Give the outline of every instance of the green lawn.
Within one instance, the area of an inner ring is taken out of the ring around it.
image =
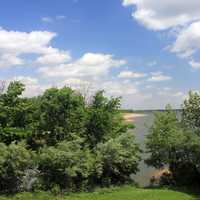
[[[25,193],[17,194],[16,196],[12,197],[6,197],[0,196],[0,200],[49,200],[197,200],[197,198],[195,198],[188,194],[183,193],[165,189],[137,189],[133,187],[128,186],[120,189],[107,190],[107,189],[98,191],[93,193],[87,193],[75,194],[68,196],[67,195],[62,197],[60,196],[55,197],[55,196],[48,194],[50,193],[41,192],[32,194],[30,193]]]

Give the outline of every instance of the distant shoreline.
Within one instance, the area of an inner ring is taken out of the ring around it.
[[[164,112],[167,110],[163,109],[152,109],[140,110],[136,110],[122,109],[121,112],[124,113],[136,113],[134,114],[142,113],[157,112]],[[183,110],[181,109],[171,109],[174,111],[178,111],[179,112]]]
[[[123,117],[126,122],[134,122],[134,121],[136,118],[143,117],[147,116],[147,114],[139,113],[125,113],[124,112]]]

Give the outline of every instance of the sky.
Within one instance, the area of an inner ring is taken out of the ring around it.
[[[187,1],[179,0],[97,0],[16,0],[1,1],[0,13],[0,80],[12,81],[17,79],[27,85],[24,95],[29,97],[41,94],[46,88],[68,86],[91,94],[95,91],[104,89],[107,96],[122,97],[122,107],[130,109],[162,109],[169,103],[175,108],[179,108],[190,90],[199,91],[200,81],[200,0],[194,0]]]

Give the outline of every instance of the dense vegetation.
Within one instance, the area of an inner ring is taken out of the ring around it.
[[[126,187],[117,188],[109,189],[101,189],[91,193],[85,193],[65,195],[60,195],[56,196],[51,193],[43,192],[29,193],[27,192],[18,194],[14,196],[10,197],[0,197],[0,200],[194,200],[198,199],[194,196],[186,193],[165,189],[137,189],[133,187]]]
[[[150,155],[149,159],[147,161],[148,164],[157,168],[161,168],[166,166],[170,168],[170,172],[165,174],[162,178],[161,181],[162,184],[180,185],[186,185],[193,186],[193,188],[196,184],[199,188],[200,180],[200,97],[199,93],[195,92],[190,92],[188,98],[184,102],[182,108],[182,112],[180,116],[179,116],[172,110],[170,106],[167,105],[166,112],[157,113],[155,116],[155,120],[153,125],[150,130],[150,133],[147,138],[147,148]]]
[[[59,88],[51,88],[47,90],[39,96],[31,98],[26,98],[22,96],[25,86],[19,82],[11,82],[7,88],[0,87],[0,194],[7,194],[24,192],[20,198],[25,200],[27,195],[31,195],[27,198],[31,199],[33,195],[46,195],[48,196],[40,199],[52,198],[50,194],[46,193],[27,193],[25,192],[43,191],[47,191],[58,194],[75,191],[90,191],[97,187],[105,187],[129,183],[133,183],[132,177],[138,170],[138,164],[140,160],[140,149],[132,133],[128,132],[128,129],[133,127],[125,123],[122,117],[120,107],[120,98],[105,98],[103,91],[98,91],[92,98],[90,102],[87,102],[84,96],[79,92],[67,87]],[[158,168],[170,168],[161,178],[159,184],[164,185],[176,186],[191,185],[199,187],[200,183],[200,95],[195,92],[190,92],[188,97],[184,102],[182,108],[182,112],[179,116],[170,106],[166,106],[166,112],[156,112],[154,122],[147,137],[146,147],[148,152],[149,158],[145,161],[149,165]],[[180,193],[158,190],[145,190],[145,193],[151,195],[153,199],[156,199],[156,195],[163,195],[163,200],[166,199],[164,194],[173,196],[169,199],[194,199]],[[145,199],[145,196],[137,194],[143,192],[129,187],[129,195],[125,195],[124,191],[120,190],[117,194],[119,195],[123,194],[121,198],[132,199]],[[80,199],[91,199],[90,195],[79,195]],[[104,200],[112,197],[107,194],[99,198]],[[73,195],[65,199],[76,199]]]
[[[0,95],[0,192],[5,194],[25,191],[42,190],[46,190],[58,193],[69,191],[78,191],[89,190],[97,187],[123,184],[131,181],[131,174],[136,173],[138,164],[140,150],[135,141],[133,134],[127,133],[129,126],[123,122],[120,112],[120,98],[113,98],[109,99],[104,96],[103,91],[97,92],[93,97],[90,103],[86,103],[84,96],[68,87],[59,88],[51,88],[47,90],[40,96],[32,98],[24,98],[22,94],[26,86],[19,82],[11,82],[6,90],[2,87]]]

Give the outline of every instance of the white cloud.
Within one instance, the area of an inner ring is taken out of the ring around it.
[[[57,49],[52,49],[52,52],[49,52],[37,58],[36,63],[44,65],[50,65],[59,64],[67,62],[71,59],[70,53],[66,51],[60,51]]]
[[[121,71],[118,76],[120,78],[142,78],[146,76],[146,74],[144,73],[135,72],[129,71]]]
[[[133,95],[139,92],[138,91],[138,90],[135,84],[133,83],[127,83],[121,84],[121,82],[117,81],[109,81],[102,83],[102,85],[98,87],[101,89],[104,89],[108,95],[113,96],[118,96]]]
[[[200,6],[200,1],[198,0],[189,0],[191,1],[183,0],[161,0],[163,1],[157,0],[123,0],[123,5],[125,6],[129,6],[131,5],[136,7],[133,11],[132,15],[138,22],[142,24],[148,28],[155,30],[164,30],[173,27],[181,25],[181,26],[194,21],[200,19],[200,14],[199,10]]]
[[[123,66],[127,62],[124,60],[119,60],[115,59],[113,55],[108,54],[94,53],[85,53],[81,58],[74,62],[67,64],[63,64],[53,67],[41,67],[38,71],[46,77],[80,77],[89,76],[94,78],[95,77],[104,75],[108,73],[112,68],[117,67]]]
[[[171,51],[179,54],[183,56],[183,57],[187,57],[192,55],[193,54],[198,50],[199,50],[200,46],[200,21],[198,22],[192,23],[191,25],[183,29],[178,35],[176,40],[171,49]]]
[[[1,28],[0,31],[0,68],[12,66],[25,64],[25,60],[21,60],[20,56],[26,54],[35,54],[40,57],[36,58],[36,63],[39,64],[47,65],[52,64],[57,64],[64,63],[70,60],[70,53],[67,51],[60,50],[51,46],[51,41],[56,37],[56,33],[53,32],[43,31],[21,32],[17,31],[9,31]]]
[[[0,29],[0,53],[13,53],[17,55],[25,53],[35,53],[40,54],[44,53],[48,51],[50,46],[49,45],[51,41],[56,35],[56,33],[45,31],[38,31],[26,32],[12,31],[8,31],[4,29]]]
[[[192,59],[189,63],[192,68],[195,69],[200,69],[200,62],[197,62],[193,60]]]
[[[152,74],[152,76],[147,80],[153,82],[158,82],[170,80],[173,78],[170,76],[165,75],[161,72],[154,72],[150,74]]]
[[[136,4],[138,1],[139,0],[123,0],[123,2],[122,2],[124,6],[128,6]]]
[[[157,31],[162,31],[164,30],[168,32],[171,37],[175,37],[175,42],[171,45],[169,45],[167,49],[171,51],[172,53],[176,53],[179,57],[188,59],[189,58],[188,62],[194,68],[200,68],[195,63],[190,61],[192,59],[193,54],[200,50],[200,0],[189,0],[191,1],[183,0],[161,0],[163,1],[157,0],[123,0],[122,2],[124,6],[134,6],[133,10],[132,15],[134,19],[147,28]]]
[[[13,54],[0,54],[0,68],[3,68],[11,66],[22,65],[24,63],[22,59]]]

